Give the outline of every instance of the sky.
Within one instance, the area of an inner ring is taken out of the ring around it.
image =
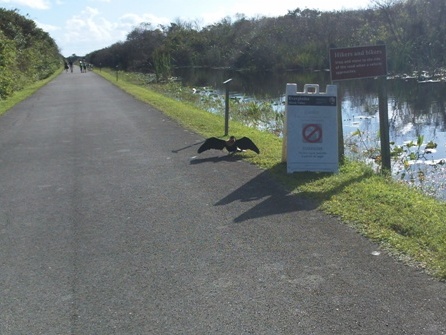
[[[225,18],[236,18],[236,14],[242,14],[249,19],[261,16],[278,17],[296,9],[315,9],[323,11],[358,9],[365,9],[373,6],[373,0],[275,0],[129,0],[0,0],[0,7],[10,10],[18,9],[18,13],[34,21],[38,27],[50,34],[60,48],[61,54],[67,57],[73,54],[80,56],[108,47],[117,42],[124,42],[128,33],[141,23],[150,23],[154,29],[161,25],[168,26],[173,22],[181,22],[196,23],[199,28],[219,22]]]

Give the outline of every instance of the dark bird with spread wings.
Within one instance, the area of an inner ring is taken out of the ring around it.
[[[213,149],[220,150],[226,149],[230,154],[247,150],[251,150],[259,154],[260,152],[258,148],[251,139],[247,137],[243,137],[237,140],[233,135],[227,141],[213,137],[206,139],[204,143],[198,148],[198,153],[201,153],[207,150]]]

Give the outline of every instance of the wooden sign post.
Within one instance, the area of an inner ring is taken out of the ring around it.
[[[330,49],[330,70],[332,82],[343,80],[347,80],[363,78],[377,77],[381,77],[380,87],[380,91],[378,95],[379,103],[380,131],[382,168],[384,172],[386,170],[391,171],[390,145],[389,134],[388,109],[387,94],[386,86],[387,66],[386,47],[383,43],[379,45],[365,46],[346,48],[334,48]]]

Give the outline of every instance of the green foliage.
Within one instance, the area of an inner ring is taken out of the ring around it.
[[[412,72],[416,70],[427,70],[431,72],[446,66],[444,56],[446,52],[446,4],[444,0],[431,0],[427,7],[424,0],[375,1],[373,8],[361,10],[349,10],[326,12],[309,9],[302,10],[298,8],[276,18],[266,17],[247,18],[242,14],[237,15],[235,20],[227,17],[214,24],[202,27],[194,23],[180,21],[155,28],[149,23],[139,26],[129,33],[126,41],[92,53],[86,57],[97,66],[115,67],[117,59],[125,71],[159,72],[166,60],[160,58],[159,50],[163,50],[162,55],[169,56],[171,67],[201,66],[206,67],[222,67],[248,71],[266,71],[290,69],[324,69],[329,67],[328,50],[331,46],[344,47],[375,44],[382,41],[387,45],[388,64],[389,72],[396,73]]]
[[[36,27],[35,22],[22,16],[15,11],[11,11],[0,8],[0,99],[5,99],[11,96],[15,92],[34,82],[47,78],[51,75],[61,66],[58,48],[54,41],[47,33]]]
[[[157,82],[163,81],[166,81],[171,75],[171,59],[169,54],[159,49],[157,49],[154,53],[153,60],[154,58],[154,68]]]
[[[4,99],[10,95],[14,90],[14,80],[15,67],[16,51],[15,46],[13,41],[6,39],[6,38],[2,31],[0,31],[0,99]]]

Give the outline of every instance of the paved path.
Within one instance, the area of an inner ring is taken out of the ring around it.
[[[0,334],[112,335],[239,334],[446,334],[446,285],[430,278],[422,272],[399,263],[384,253],[373,255],[379,248],[344,225],[285,192],[265,172],[234,157],[230,158],[218,152],[207,152],[194,159],[201,137],[183,129],[156,110],[136,100],[95,74],[65,73],[0,118]]]

